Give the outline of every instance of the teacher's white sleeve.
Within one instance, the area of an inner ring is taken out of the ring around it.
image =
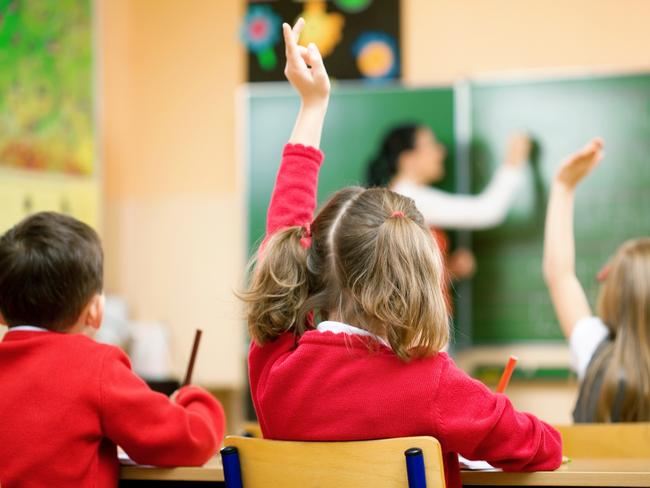
[[[448,193],[431,187],[413,184],[408,182],[397,182],[391,190],[413,199],[417,207],[423,215],[427,225],[443,228],[456,229],[482,229],[492,227],[502,222],[505,218],[514,197],[523,180],[523,169],[500,166],[494,175],[488,186],[479,195],[464,195]]]

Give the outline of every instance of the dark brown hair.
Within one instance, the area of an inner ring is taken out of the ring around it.
[[[410,123],[395,127],[385,134],[380,146],[380,150],[368,164],[366,171],[366,182],[369,187],[380,186],[386,186],[398,172],[398,165],[401,154],[405,151],[414,149],[416,144],[416,136],[418,131],[422,126],[414,123]]]
[[[250,334],[257,343],[264,343],[287,331],[300,335],[307,329],[309,313],[315,313],[326,320],[333,313],[335,318],[357,326],[386,339],[395,353],[403,360],[436,353],[447,343],[449,336],[448,321],[443,293],[441,288],[442,266],[439,250],[412,200],[385,189],[365,189],[353,187],[335,193],[319,213],[312,225],[312,245],[307,251],[299,245],[303,233],[299,226],[280,231],[270,238],[257,259],[249,290],[240,296],[248,303],[248,321]]]
[[[0,311],[8,326],[33,325],[56,331],[64,331],[75,322],[93,295],[101,293],[103,286],[103,254],[100,240],[96,232],[87,225],[71,217],[51,212],[41,212],[28,217],[5,233],[0,239]]]

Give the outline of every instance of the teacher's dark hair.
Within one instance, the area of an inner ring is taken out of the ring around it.
[[[390,130],[384,137],[381,144],[380,150],[367,166],[366,181],[368,187],[386,186],[397,173],[399,156],[403,151],[413,149],[415,145],[416,132],[422,126],[414,123],[397,126]]]

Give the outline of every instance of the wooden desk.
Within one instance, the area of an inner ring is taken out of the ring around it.
[[[650,487],[650,459],[575,459],[553,472],[517,473],[461,471],[463,486],[533,486],[542,487],[546,486],[583,487]],[[211,482],[210,486],[223,486],[223,471],[219,457],[215,457],[203,467],[186,467],[165,469],[139,466],[122,466],[121,471],[121,486],[141,486],[152,481],[159,481],[161,486],[168,486],[161,482],[178,482],[174,486],[186,485],[191,486],[203,482]]]
[[[569,463],[560,467],[557,471],[548,472],[518,473],[463,471],[461,475],[463,486],[560,486],[569,487],[573,486],[582,487],[650,487],[650,459],[574,459]]]
[[[210,482],[210,486],[223,486],[224,478],[223,469],[221,463],[221,458],[217,456],[213,458],[203,467],[192,467],[162,468],[132,465],[126,465],[121,467],[120,480],[120,486],[151,486],[150,482],[155,481],[161,482],[160,486],[170,486],[162,482],[176,482],[172,486],[191,486],[203,482]]]

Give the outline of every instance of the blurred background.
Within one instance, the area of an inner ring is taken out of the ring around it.
[[[246,417],[246,334],[241,309],[232,291],[242,288],[247,257],[257,237],[250,221],[263,217],[264,204],[250,199],[258,162],[268,157],[276,166],[265,167],[272,179],[297,106],[281,77],[284,62],[278,23],[302,15],[316,27],[304,33],[320,46],[335,83],[333,108],[372,94],[381,98],[446,89],[449,93],[449,162],[458,173],[472,156],[469,140],[458,139],[469,127],[489,140],[497,120],[474,118],[464,126],[467,92],[478,101],[493,80],[552,79],[627,80],[650,73],[650,2],[643,0],[574,0],[542,2],[530,0],[400,0],[277,1],[209,0],[0,0],[0,233],[31,212],[48,209],[70,213],[98,228],[103,239],[106,259],[107,320],[101,338],[129,349],[136,370],[154,383],[182,378],[196,327],[205,330],[194,378],[224,400],[232,430]],[[509,392],[516,404],[553,422],[569,422],[577,384],[568,371],[568,352],[554,324],[549,332],[518,335],[516,321],[491,333],[478,332],[474,322],[481,311],[461,298],[458,311],[470,310],[460,323],[457,358],[462,367],[491,381],[510,353],[519,352],[523,374]],[[481,269],[489,279],[490,256],[480,257],[476,283],[458,286],[468,300],[481,286]],[[647,84],[640,83],[639,114],[632,126],[650,129],[650,103],[642,96]],[[590,93],[590,100],[599,101],[599,88],[587,83],[584,88],[561,84],[560,93]],[[519,99],[504,111],[516,118],[518,110],[537,111]],[[633,222],[634,231],[648,232],[648,220]],[[377,141],[369,141],[359,158],[370,155]],[[473,241],[489,247],[497,235]],[[624,80],[606,88],[627,91]],[[598,115],[626,111],[614,105]],[[337,115],[327,122],[336,131]],[[470,183],[448,182],[457,189]],[[575,109],[589,112],[589,102]],[[499,113],[501,101],[489,109]],[[479,80],[467,90],[467,80]]]

